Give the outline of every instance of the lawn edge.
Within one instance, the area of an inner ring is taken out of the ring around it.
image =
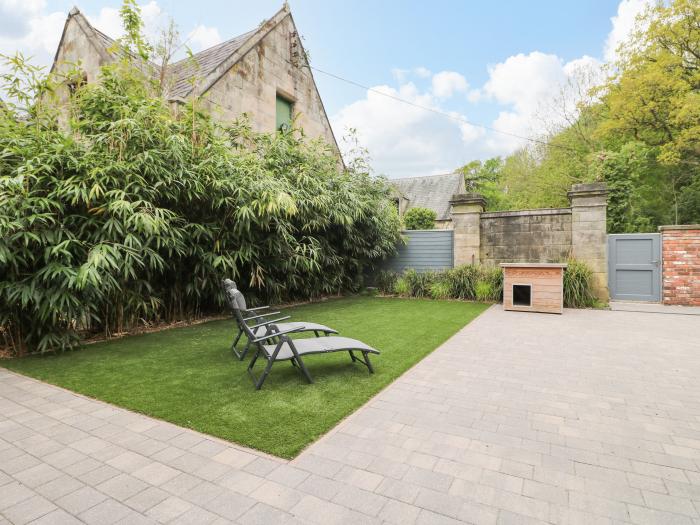
[[[411,371],[444,345],[459,334],[463,330],[479,319],[483,315],[492,308],[499,306],[499,303],[480,303],[477,301],[466,301],[468,302],[489,305],[485,309],[432,350],[394,379],[369,398],[361,405],[338,421],[335,425],[316,439],[305,446],[292,458],[288,460],[292,462],[308,449],[314,445],[321,442],[332,434],[336,433],[338,428],[395,383]]]

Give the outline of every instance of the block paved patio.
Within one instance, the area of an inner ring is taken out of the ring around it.
[[[700,524],[700,323],[696,316],[627,312],[567,310],[563,316],[506,312],[494,306],[290,463],[78,395],[0,369],[0,523],[43,524],[237,523],[241,524],[338,523],[452,524],[457,523],[655,524],[660,523]]]

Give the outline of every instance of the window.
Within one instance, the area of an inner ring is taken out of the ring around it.
[[[514,284],[512,288],[513,296],[513,306],[531,306],[531,285],[516,285]]]
[[[76,91],[85,84],[87,83],[87,73],[82,72],[75,77],[70,79],[67,83],[67,86],[71,95],[75,94]]]
[[[292,124],[293,108],[293,103],[287,99],[278,94],[276,98],[276,128],[279,132],[290,128]]]

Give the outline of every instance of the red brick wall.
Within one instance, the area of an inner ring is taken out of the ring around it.
[[[662,238],[663,282],[663,304],[679,305],[700,306],[700,225],[694,225],[690,227],[661,227]]]

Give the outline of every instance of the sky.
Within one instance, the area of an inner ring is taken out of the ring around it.
[[[576,104],[588,87],[606,78],[606,65],[615,61],[617,46],[629,36],[636,17],[650,0],[495,0],[488,2],[457,0],[408,1],[388,0],[289,0],[291,10],[311,62],[322,99],[342,150],[349,130],[354,128],[360,144],[368,149],[374,171],[392,178],[447,173],[472,160],[507,155],[576,116]],[[187,45],[195,52],[257,27],[283,5],[280,0],[200,0],[196,1],[152,0],[141,3],[147,34],[154,38],[172,17]],[[0,0],[0,53],[11,54],[17,51],[34,57],[36,63],[50,66],[68,12],[75,2],[60,0]],[[119,0],[82,0],[76,6],[102,31],[113,37],[120,36]],[[338,80],[323,71],[353,82]]]

